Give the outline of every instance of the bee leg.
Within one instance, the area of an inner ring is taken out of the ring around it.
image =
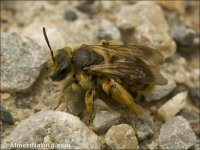
[[[54,107],[52,108],[55,110],[58,108],[63,101],[65,97],[65,95],[68,93],[66,92],[68,87],[71,85],[72,85],[73,82],[67,82],[62,90],[61,94],[59,96],[56,100],[56,103]]]
[[[89,90],[87,90],[85,96],[86,111],[86,113],[83,119],[83,123],[84,121],[88,126],[92,120],[94,116],[93,100],[95,94],[95,90],[93,89]]]
[[[137,116],[138,118],[142,118],[146,116],[144,114],[145,112],[142,107],[141,107],[135,103],[133,97],[129,94],[130,93],[123,88],[125,87],[123,87],[118,83],[111,79],[112,80],[103,80],[102,85],[102,87],[104,91],[106,94],[111,95],[112,98],[118,102],[122,104],[127,106],[128,107],[130,111],[134,112]]]
[[[117,41],[111,40],[108,41],[106,40],[101,40],[99,43],[99,44],[104,46],[115,45],[119,45],[121,44]]]
[[[101,45],[105,46],[110,45],[110,42],[105,40],[102,40],[98,43]]]
[[[138,90],[138,94],[143,95],[145,95],[153,91],[155,87],[154,85],[149,84],[145,84],[139,89]]]
[[[61,103],[62,103],[65,96],[65,95],[64,91],[62,91],[58,98],[57,98],[55,106],[52,108],[55,110],[59,107]]]

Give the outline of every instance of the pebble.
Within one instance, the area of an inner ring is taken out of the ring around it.
[[[118,28],[111,22],[107,20],[102,20],[99,26],[98,33],[98,39],[100,40],[104,39],[105,40],[112,40],[121,41],[121,34]]]
[[[191,98],[191,99],[196,106],[200,107],[200,90],[197,86],[196,88],[190,88],[189,90],[189,94]]]
[[[147,149],[152,150],[159,149],[159,146],[157,140],[154,140],[150,143],[146,143]]]
[[[153,124],[150,120],[138,119],[134,119],[132,122],[134,128],[137,136],[138,140],[143,140],[153,136],[154,132],[154,128]]]
[[[16,128],[12,131],[10,135],[4,138],[1,144],[1,148],[4,149],[9,148],[5,146],[7,146],[11,143],[43,143],[44,139],[44,137],[49,136],[51,140],[53,143],[58,144],[66,144],[66,142],[69,147],[66,148],[75,149],[100,149],[100,142],[98,136],[86,127],[84,123],[81,122],[79,118],[70,114],[64,112],[47,110],[45,111],[41,111],[20,122]],[[48,131],[50,127],[51,128],[51,132],[49,135]]]
[[[109,11],[113,11],[117,4],[117,3],[118,2],[114,3],[111,1],[99,1],[100,4],[103,9],[103,11],[108,12]]]
[[[15,97],[14,104],[16,108],[25,109],[32,109],[31,103],[27,101],[26,102],[26,97],[27,99],[28,95],[25,95],[21,94],[23,95],[18,95]]]
[[[36,113],[42,110],[40,109],[36,109],[38,108],[34,109],[34,113]]]
[[[183,72],[176,72],[174,76],[175,81],[180,84],[184,84],[186,80],[187,73],[183,74]]]
[[[29,90],[38,77],[41,71],[46,60],[46,54],[44,50],[40,47],[32,40],[28,38],[23,37],[19,37],[17,34],[13,33],[1,33],[1,54],[4,61],[1,64],[1,91],[6,92],[20,92]]]
[[[74,11],[70,10],[67,10],[65,13],[65,19],[69,21],[73,21],[77,20],[78,16],[77,15]]]
[[[44,137],[44,139],[43,143],[46,144],[51,144],[52,143],[51,139],[48,135]]]
[[[0,105],[0,119],[3,123],[10,124],[14,124],[13,116],[12,115],[8,109],[4,106],[1,104]]]
[[[108,131],[105,136],[106,144],[112,149],[137,149],[139,148],[137,139],[135,133],[134,129],[129,125],[127,124],[122,124],[118,125],[115,125],[111,127]]]
[[[188,62],[185,58],[181,56],[177,53],[170,58],[170,61],[166,61],[162,66],[162,71],[167,73],[171,75],[177,83],[181,83],[189,87],[198,87],[199,85],[199,67],[196,67],[194,68],[189,65],[188,67]],[[198,65],[198,62],[195,62],[196,65]],[[183,82],[184,80],[184,84]]]
[[[94,103],[95,113],[95,117],[93,121],[93,125],[94,131],[98,132],[102,132],[110,128],[111,126],[116,124],[120,122],[119,121],[121,114],[115,111],[111,108],[103,101],[101,99],[97,99],[97,101],[96,99]]]
[[[96,9],[94,9],[94,6],[93,8],[91,3],[83,2],[84,3],[80,3],[76,8],[78,8],[76,9],[83,13],[88,14],[86,15],[92,16],[97,13],[98,10]]]
[[[194,150],[199,150],[200,148],[200,142],[198,142],[198,143],[194,145]],[[200,139],[197,140],[200,141]]]
[[[160,5],[161,5],[164,9],[172,11],[175,11],[182,15],[183,15],[185,11],[184,8],[184,2],[182,1],[172,1],[174,2],[170,1],[155,1]]]
[[[199,115],[196,113],[192,112],[185,108],[184,109],[180,111],[177,115],[181,116],[187,120],[190,124],[191,128],[192,128],[196,135],[200,135],[200,123],[199,125],[200,120]]]
[[[116,13],[117,23],[117,24],[120,29],[122,33],[123,39],[124,39],[126,43],[139,44],[145,45],[151,47],[158,49],[164,56],[166,58],[168,58],[173,55],[176,50],[176,45],[169,33],[169,27],[167,22],[165,19],[164,14],[160,6],[153,2],[147,1],[140,1],[133,5],[130,5],[124,6]]]
[[[178,45],[183,46],[190,46],[194,45],[194,42],[196,34],[194,30],[194,29],[190,28],[192,27],[187,26],[180,20],[180,16],[176,13],[172,13],[170,14],[169,14],[167,18],[168,18],[168,21],[171,27],[170,29],[171,33],[171,34],[173,38],[176,42]]]
[[[168,83],[165,85],[155,85],[155,89],[150,93],[146,95],[145,94],[145,99],[148,103],[149,102],[157,101],[165,97],[171,93],[175,88],[176,87],[176,83],[173,78],[169,75],[165,74],[162,75],[168,80]]]
[[[10,93],[1,93],[1,100],[7,100],[11,97]]]
[[[189,122],[198,121],[199,119],[198,114],[195,113],[190,111],[186,108],[185,108],[179,112],[178,115],[183,117],[184,118]]]
[[[165,103],[159,108],[157,112],[160,117],[162,117],[162,119],[166,121],[170,119],[174,116],[181,110],[185,107],[188,93],[189,92],[185,91],[180,93],[179,93]]]
[[[175,116],[177,117],[173,117],[170,121],[168,121],[164,124],[162,126],[160,131],[159,140],[160,147],[163,149],[187,149],[191,147],[196,144],[197,140],[195,135],[190,126],[189,122],[187,122],[187,120],[180,116]]]

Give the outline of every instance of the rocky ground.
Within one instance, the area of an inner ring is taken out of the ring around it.
[[[2,1],[1,6],[1,87],[0,120],[1,133],[0,140],[2,149],[8,149],[11,143],[67,144],[68,148],[75,149],[182,149],[198,150],[200,148],[199,111],[200,104],[199,81],[199,32],[199,1],[178,1],[172,2],[162,1],[152,2],[144,1],[138,2],[124,1],[126,2],[117,1],[113,2],[109,1],[82,2],[74,1],[14,1],[10,2]],[[112,102],[109,97],[105,99],[96,99],[94,103],[95,113],[94,119],[90,126],[86,126],[80,119],[85,108],[84,101],[81,90],[76,93],[69,93],[68,97],[64,103],[54,112],[52,108],[56,99],[62,88],[62,83],[52,82],[49,78],[44,66],[48,58],[49,51],[43,36],[42,27],[46,27],[49,40],[54,50],[67,46],[71,46],[83,43],[93,44],[102,39],[112,39],[117,40],[123,44],[138,44],[150,46],[159,50],[165,56],[165,61],[160,67],[161,72],[168,80],[168,84],[164,86],[156,86],[153,92],[145,96],[145,100],[137,102],[148,112],[150,116],[147,120],[143,120],[133,117],[126,117],[130,115],[126,107],[120,105]]]

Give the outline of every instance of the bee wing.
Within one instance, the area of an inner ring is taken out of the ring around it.
[[[108,45],[104,46],[100,45],[95,45],[97,46],[91,46],[91,48],[100,50],[100,49],[104,51],[104,53],[112,54],[117,56],[120,57],[125,57],[130,59],[134,57],[138,57],[144,61],[149,65],[157,66],[158,65],[164,61],[164,58],[162,54],[157,50],[146,46],[136,45]]]
[[[128,80],[129,81],[133,80],[147,84],[152,84],[163,85],[167,83],[167,81],[154,66],[145,65],[141,65],[137,63],[129,61],[127,62],[125,62],[123,61],[112,64],[105,64],[93,65],[89,67],[85,68],[88,71],[94,73],[107,75],[114,76],[119,78]]]
[[[86,70],[92,73],[102,74],[107,75],[113,76],[124,79],[129,80],[127,81],[136,80],[136,81],[148,84],[155,84],[162,85],[167,83],[167,81],[160,73],[157,69],[155,64],[162,60],[161,59],[160,57],[155,61],[145,61],[144,59],[146,58],[147,52],[145,54],[137,49],[133,50],[129,49],[127,45],[124,49],[121,45],[109,45],[108,47],[100,46],[91,46],[92,49],[98,53],[98,52],[102,54],[103,52],[109,59],[109,61],[102,64],[94,65],[84,68]],[[152,53],[151,58],[155,57],[155,55],[162,56],[159,52],[155,54]],[[116,48],[116,49],[113,48],[109,48],[112,46]]]

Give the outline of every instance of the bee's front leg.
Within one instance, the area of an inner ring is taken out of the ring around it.
[[[71,75],[65,82],[64,86],[60,94],[56,100],[56,101],[53,108],[55,110],[57,109],[66,97],[67,93],[68,95],[70,90],[71,93],[77,93],[77,89],[78,91],[77,86],[77,84],[73,81],[75,80],[71,79]]]
[[[86,109],[86,113],[83,119],[83,123],[84,121],[88,126],[92,120],[94,116],[94,110],[93,101],[95,93],[96,93],[94,89],[90,89],[86,91],[85,98]]]
[[[72,83],[67,83],[62,90],[58,98],[57,98],[53,108],[55,110],[58,108],[63,101],[65,97],[65,95],[68,93],[66,91],[69,85],[70,84]]]
[[[61,103],[62,103],[65,96],[64,88],[61,93],[57,99],[56,98],[56,103],[53,108],[55,110],[59,107]]]
[[[70,75],[69,73],[66,79],[64,81],[64,86],[58,98],[57,98],[53,108],[55,110],[58,108],[65,98],[65,96],[69,93],[67,92],[69,88],[70,89],[70,87],[74,87],[72,86],[77,83],[75,83],[73,77],[74,73],[74,71],[71,71]],[[76,88],[74,89],[75,88],[71,88],[71,89],[73,90],[71,91],[76,93]]]

